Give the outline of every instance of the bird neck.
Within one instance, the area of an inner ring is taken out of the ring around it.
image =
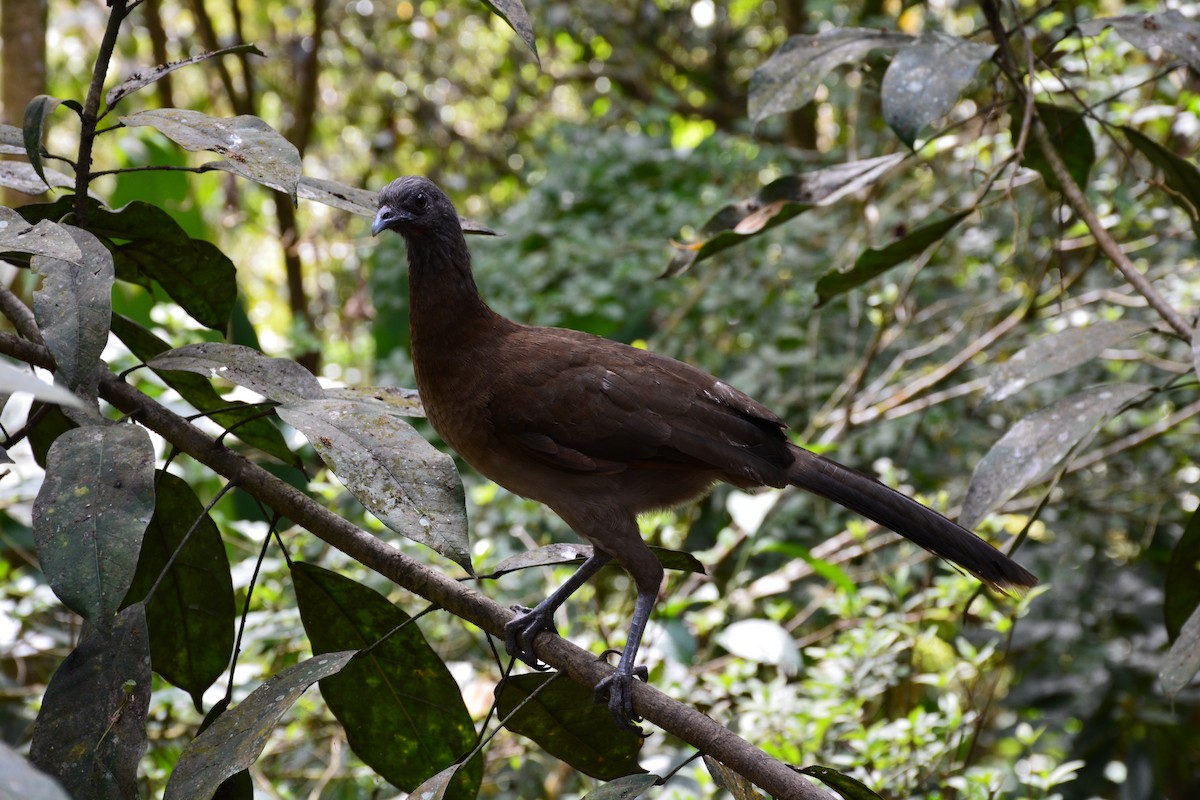
[[[471,257],[462,233],[408,244],[409,277],[410,333],[414,349],[425,342],[444,347],[447,343],[460,339],[479,324],[488,322],[495,315],[480,297],[471,269]]]

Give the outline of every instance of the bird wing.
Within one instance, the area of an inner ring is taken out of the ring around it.
[[[689,468],[717,470],[736,483],[783,484],[782,471],[793,459],[787,448],[783,421],[755,400],[698,369],[670,358],[569,329],[523,328],[513,332],[505,350],[512,358],[504,364],[486,408],[497,437],[523,447],[529,454],[566,470],[604,474],[639,468]]]

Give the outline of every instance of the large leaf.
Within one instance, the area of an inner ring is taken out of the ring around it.
[[[846,272],[830,271],[821,276],[815,284],[818,297],[817,306],[823,305],[831,299],[863,284],[883,274],[895,266],[921,253],[945,237],[958,223],[972,212],[968,209],[916,228],[904,236],[880,249],[868,248],[857,258],[853,267]]]
[[[171,473],[158,472],[154,514],[147,529],[136,571],[126,602],[145,602],[154,671],[191,695],[197,710],[201,710],[203,693],[228,666],[234,642],[235,603],[229,563],[220,532],[187,482]],[[161,577],[161,582],[148,601],[146,595]]]
[[[1164,619],[1169,639],[1176,640],[1188,619],[1200,606],[1200,510],[1193,512],[1190,521],[1172,553],[1164,586]]]
[[[1163,665],[1159,677],[1165,694],[1172,698],[1189,685],[1200,670],[1200,607],[1199,605],[1185,622],[1163,661]]]
[[[148,126],[155,128],[177,144],[191,151],[213,151],[223,156],[227,167],[237,174],[287,194],[295,201],[301,173],[301,160],[297,148],[260,118],[248,115],[226,118],[213,117],[196,111],[173,108],[147,110],[121,117],[122,123],[129,127]]]
[[[75,183],[72,178],[56,170],[44,168],[40,176],[31,164],[17,161],[0,161],[0,185],[30,195],[39,195],[45,192],[47,183],[53,188],[73,188]]]
[[[764,186],[754,197],[724,206],[701,227],[701,239],[675,246],[679,251],[672,259],[665,273],[666,277],[680,274],[695,264],[744,240],[776,226],[813,207],[829,205],[882,179],[889,170],[905,158],[903,153],[840,164],[806,173],[784,176]]]
[[[898,50],[884,76],[881,89],[883,115],[888,124],[907,145],[912,146],[917,136],[925,127],[951,110],[962,92],[972,80],[980,64],[990,59],[997,47],[993,44],[979,44],[937,31],[925,31],[913,44]]]
[[[0,207],[0,252],[18,252],[75,262],[80,262],[83,256],[78,245],[65,227],[49,220],[41,220],[35,226],[28,223],[21,215],[9,208]]]
[[[581,800],[632,800],[642,796],[645,791],[661,782],[663,778],[654,774],[636,774],[624,776],[608,782],[598,788],[587,793]]]
[[[1063,372],[1096,357],[1104,350],[1148,328],[1147,324],[1133,320],[1103,321],[1083,328],[1069,328],[1042,338],[1023,348],[995,368],[989,376],[989,382],[981,402],[985,403],[1002,400],[1041,380]]]
[[[1091,168],[1095,161],[1095,147],[1083,113],[1072,109],[1045,103],[1036,103],[1035,107],[1037,116],[1045,126],[1050,139],[1073,180],[1080,188],[1085,188]],[[1023,164],[1042,175],[1048,187],[1055,191],[1061,191],[1061,185],[1051,169],[1039,142],[1032,135],[1027,142]],[[1014,109],[1012,127],[1012,140],[1016,142],[1023,124],[1024,106],[1019,103]]]
[[[139,603],[119,613],[109,632],[90,627],[74,651],[61,664],[47,685],[33,733],[30,761],[56,777],[74,798],[123,800],[139,796],[137,776],[138,764],[147,744],[145,722],[151,691],[150,659],[144,610]]]
[[[1196,164],[1178,155],[1132,128],[1122,126],[1121,130],[1126,137],[1154,166],[1161,170],[1166,184],[1175,193],[1169,195],[1174,203],[1187,214],[1192,224],[1193,230],[1200,238],[1200,171]]]
[[[203,240],[191,238],[167,212],[149,203],[135,201],[116,211],[107,208],[97,201],[89,199],[89,231],[101,239],[113,253],[117,278],[150,288],[155,281],[192,317],[207,327],[222,330],[228,325],[237,297],[236,270],[231,260],[214,245]],[[58,219],[72,212],[74,199],[67,195],[53,203],[22,206],[18,212],[27,220]]]
[[[184,748],[167,783],[163,800],[205,800],[212,797],[225,779],[252,765],[261,753],[274,727],[305,690],[315,682],[341,671],[355,653],[348,651],[318,655],[281,671],[255,690],[235,707],[224,712],[211,725]]]
[[[12,125],[0,123],[0,154],[15,155],[27,155],[24,141],[24,137],[22,129]]]
[[[592,691],[572,681],[558,680],[542,688],[554,675],[538,673],[510,676],[497,687],[497,710],[501,719],[507,719],[505,727],[530,739],[547,752],[586,774],[601,780],[612,780],[632,774],[646,772],[636,760],[643,740],[634,733],[618,727],[607,707],[596,702]]]
[[[1016,423],[989,451],[975,468],[959,521],[965,528],[972,529],[990,512],[1042,478],[1064,458],[1093,428],[1151,387],[1135,384],[1112,384],[1094,387],[1061,399]]]
[[[533,28],[525,8],[520,0],[481,0],[491,11],[502,19],[514,30],[540,63],[540,58],[537,51]]]
[[[816,778],[835,790],[845,800],[883,800],[880,796],[864,784],[852,777],[826,766],[813,765],[798,770],[799,772]]]
[[[791,36],[782,46],[754,71],[750,79],[748,107],[750,119],[755,123],[774,115],[803,107],[811,101],[817,88],[829,72],[842,65],[860,63],[874,50],[891,50],[908,45],[914,38],[905,34],[858,28],[839,28],[812,35]]]
[[[323,397],[323,391],[317,378],[301,365],[289,359],[269,357],[250,347],[220,342],[206,342],[181,346],[149,360],[148,365],[157,370],[182,370],[225,380],[248,389],[277,402],[296,402]]]
[[[1094,19],[1079,23],[1078,28],[1084,36],[1096,36],[1106,27],[1112,27],[1123,38],[1140,49],[1147,50],[1158,47],[1185,59],[1194,71],[1200,72],[1200,20],[1185,16],[1179,10],[1171,9],[1159,13],[1139,14]]]
[[[43,182],[46,188],[52,188],[45,174],[41,154],[41,146],[44,135],[46,119],[62,101],[57,98],[42,94],[36,96],[26,105],[23,122],[23,137],[26,154],[34,171]]]
[[[64,604],[102,629],[108,629],[128,590],[134,574],[143,537],[154,510],[154,448],[146,431],[133,423],[83,427],[67,431],[57,439],[48,454],[45,480],[34,502],[32,527],[39,560],[49,584]]]
[[[331,710],[343,726],[352,750],[375,771],[400,788],[410,792],[432,774],[452,764],[473,748],[476,730],[454,678],[411,618],[381,595],[357,581],[310,564],[294,563],[292,570],[298,605],[305,628],[315,653],[349,649],[364,650],[339,673],[321,681],[320,689]],[[482,760],[476,758],[457,771],[448,798],[475,798],[482,778]]]
[[[56,363],[56,375],[66,387],[74,390],[98,381],[97,370],[101,363],[101,355],[107,343],[112,311],[112,288],[114,281],[114,268],[112,256],[105,246],[89,232],[72,226],[64,226],[82,254],[78,262],[33,256],[30,268],[43,279],[33,295],[33,309],[38,326]],[[90,386],[90,393],[94,394],[96,386]]]
[[[762,800],[763,796],[759,793],[747,778],[722,764],[710,756],[706,755],[702,758],[706,768],[717,786],[725,789],[733,796],[734,800]]]
[[[60,784],[46,773],[39,770],[4,742],[0,742],[0,794],[0,800],[29,800],[34,797],[40,800],[72,800]]]
[[[298,455],[291,451],[278,428],[263,416],[261,407],[228,400],[215,390],[207,378],[189,372],[174,370],[156,370],[162,380],[199,411],[209,413],[209,418],[248,444],[290,465],[299,467],[302,463]],[[169,345],[147,329],[120,315],[113,315],[112,330],[137,358],[145,362],[170,349]]]
[[[464,492],[452,459],[429,444],[403,417],[378,404],[332,399],[291,402],[276,410],[281,418],[303,433],[325,462],[357,499],[389,528],[427,546],[473,573],[466,521]]]
[[[78,397],[61,387],[47,383],[30,374],[15,367],[4,361],[0,361],[0,396],[6,396],[18,392],[30,393],[35,399],[46,402],[65,405],[81,409],[86,407]]]
[[[213,51],[206,51],[191,57],[159,65],[148,69],[135,72],[107,92],[105,99],[106,105],[110,108],[126,96],[159,80],[170,73],[187,66],[228,54],[245,53],[265,57],[265,54],[252,44],[241,44]]]

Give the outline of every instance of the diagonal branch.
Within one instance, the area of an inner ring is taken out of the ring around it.
[[[361,530],[235,451],[218,444],[213,438],[106,370],[100,384],[101,395],[112,405],[288,519],[402,587],[438,605],[495,636],[502,637],[504,626],[514,613],[469,587],[407,556],[385,542]],[[775,759],[695,709],[677,701],[642,682],[634,682],[634,710],[643,718],[725,764],[775,797],[808,800],[831,800],[830,796],[797,772],[794,768]],[[559,637],[547,634],[537,637],[534,647],[539,658],[589,689],[614,671],[605,661]],[[0,333],[0,352],[44,368],[53,368],[53,359],[45,348],[8,334]]]

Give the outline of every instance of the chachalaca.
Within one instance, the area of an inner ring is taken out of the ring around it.
[[[554,632],[553,612],[605,564],[614,559],[632,576],[638,592],[626,645],[615,672],[596,687],[598,700],[607,689],[611,713],[624,728],[634,719],[632,681],[646,674],[634,666],[640,641],[660,589],[664,569],[642,540],[636,518],[639,513],[676,506],[701,496],[720,480],[741,488],[794,485],[836,502],[904,536],[997,589],[1032,587],[1036,577],[979,537],[906,496],[870,478],[790,443],[782,420],[758,402],[705,372],[671,358],[574,330],[521,325],[496,313],[480,298],[472,273],[471,258],[456,210],[444,193],[426,178],[409,176],[397,179],[382,189],[371,233],[394,230],[405,239],[408,252],[411,347],[417,385],[429,421],[446,442],[482,474],[516,494],[545,503],[594,548],[593,553],[564,584],[533,609],[522,609],[505,627],[507,651],[535,667],[541,666],[532,646],[540,632]]]

